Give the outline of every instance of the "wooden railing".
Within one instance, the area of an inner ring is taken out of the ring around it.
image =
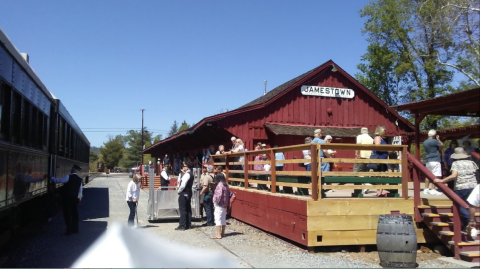
[[[319,198],[319,193],[323,194],[325,190],[332,189],[350,189],[359,190],[369,188],[382,188],[395,190],[400,188],[403,199],[408,199],[408,188],[407,147],[396,145],[373,145],[339,144],[330,143],[328,144],[303,144],[291,146],[220,155],[214,155],[212,160],[224,159],[226,161],[213,161],[213,165],[220,165],[224,166],[229,184],[241,183],[244,188],[249,188],[252,183],[263,185],[270,185],[270,190],[273,194],[279,190],[276,188],[280,186],[290,188],[295,187],[300,190],[308,189],[312,190],[312,200],[323,199],[321,194]],[[322,162],[334,163],[338,164],[348,163],[352,164],[359,163],[399,164],[401,167],[401,172],[358,172],[336,171],[321,172],[320,169]],[[319,158],[318,152],[329,149],[340,151],[350,151],[354,156],[354,151],[359,150],[394,151],[400,152],[401,158],[393,160],[385,159],[327,158]],[[296,152],[301,154],[303,150],[311,150],[311,159],[295,159],[275,160],[275,153],[280,152]],[[311,162],[311,171],[299,171],[291,169],[287,171],[276,171],[276,163],[291,164],[308,163]],[[257,171],[249,168],[256,164],[268,164],[272,167],[270,171]],[[265,153],[268,157],[267,161],[253,161],[254,156]],[[388,183],[401,184],[401,186],[389,185],[387,186],[383,185],[361,186],[365,183],[374,183],[383,184]],[[283,179],[288,176],[297,178],[297,182],[285,182]],[[358,185],[322,185],[325,183],[352,183]],[[309,182],[298,182],[310,178]],[[268,180],[259,180],[262,178],[268,177]],[[242,156],[244,161],[238,161]]]
[[[422,217],[419,210],[418,206],[421,205],[420,192],[420,180],[426,177],[429,180],[447,196],[453,203],[452,209],[453,215],[453,223],[454,235],[453,240],[455,244],[455,255],[458,255],[459,251],[458,243],[462,242],[461,237],[461,223],[459,207],[465,207],[468,211],[469,205],[463,200],[453,191],[445,184],[441,183],[435,183],[436,176],[431,172],[419,161],[412,155],[408,153],[408,160],[412,165],[413,169],[414,191],[415,219],[416,222],[422,222]]]

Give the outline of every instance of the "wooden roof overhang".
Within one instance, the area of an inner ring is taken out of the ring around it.
[[[145,148],[144,154],[151,154],[154,156],[161,156],[167,153],[192,150],[193,149],[207,148],[210,145],[216,145],[230,140],[232,134],[226,130],[217,126],[216,123],[209,123],[199,126],[195,129],[191,128],[175,135],[160,141],[146,149]]]
[[[408,111],[413,114],[428,115],[462,116],[467,117],[480,117],[480,88],[473,88],[475,89],[468,90],[447,95],[427,100],[396,106],[392,107],[399,111]]]
[[[480,87],[456,93],[454,93],[431,99],[392,107],[399,111],[408,111],[415,115],[415,134],[414,132],[415,141],[420,141],[422,135],[419,127],[422,120],[428,115],[460,116],[467,117],[480,117]],[[461,134],[465,134],[467,132],[471,132],[467,134],[473,137],[480,137],[480,129],[474,125],[475,126],[450,129],[449,134],[453,138],[453,132],[457,131]],[[415,154],[417,159],[420,159],[420,152],[419,143],[415,142]]]

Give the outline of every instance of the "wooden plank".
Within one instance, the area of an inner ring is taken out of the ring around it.
[[[368,230],[377,229],[378,221],[378,215],[334,215],[336,216],[330,215],[332,216],[308,216],[308,224],[307,226],[309,231],[316,231],[320,230],[331,231],[348,231],[353,229],[358,230]]]
[[[240,200],[263,205],[268,205],[269,207],[278,209],[298,214],[306,215],[307,211],[307,206],[306,202],[312,198],[300,196],[288,194],[275,193],[271,193],[263,191],[251,189],[246,189],[239,187],[235,187],[231,186],[230,190],[236,194],[236,200]]]
[[[401,160],[385,159],[360,159],[342,158],[327,158],[323,161],[326,161],[330,163],[377,163],[396,164],[401,164]]]
[[[311,171],[276,171],[276,175],[279,176],[283,175],[292,176],[309,176],[311,175]]]
[[[364,198],[360,199],[356,198],[343,198],[339,199],[335,198],[324,199],[317,201],[307,201],[307,216],[311,216],[346,215],[376,215],[389,214],[396,209],[402,213],[410,215],[414,212],[413,200],[405,200],[401,198],[392,198],[394,197],[386,199],[370,198]]]
[[[301,196],[292,194],[276,193],[267,192],[263,190],[258,190],[253,188],[247,189],[237,186],[229,186],[230,190],[236,194],[237,194],[237,191],[240,191],[248,193],[256,193],[260,195],[269,196],[273,196],[287,199],[289,199],[281,202],[287,202],[287,203],[291,200],[300,200],[305,202],[308,201],[312,200],[310,196]]]
[[[308,233],[308,246],[324,246],[347,245],[376,245],[376,228],[371,230],[359,230],[341,231],[309,230]],[[425,243],[429,241],[437,239],[427,233],[422,229],[416,228],[417,239],[417,243]],[[316,240],[321,238],[322,242],[319,242]]]
[[[402,189],[402,185],[356,185],[323,185],[323,189],[386,189],[384,190],[393,189]]]
[[[422,198],[421,200],[422,204],[417,208],[428,208],[431,206],[446,206],[442,208],[451,208],[451,207],[453,204],[453,202],[447,198],[448,199],[442,198],[444,199],[436,199]]]
[[[289,182],[285,182],[277,181],[276,184],[278,186],[294,187],[301,188],[306,188],[311,189],[311,184],[294,183]]]
[[[229,181],[240,182],[244,182],[244,179],[242,178],[230,178],[232,177],[228,178]]]
[[[408,146],[404,145],[384,145],[386,144],[380,145],[351,144],[335,143],[325,143],[323,144],[319,144],[322,150],[323,149],[345,150],[366,150],[387,151],[400,151]]]
[[[369,183],[390,183],[397,184],[402,182],[401,178],[383,177],[324,177],[323,182],[328,183],[362,183],[360,184]]]
[[[322,172],[322,176],[326,176],[324,177],[331,176],[357,176],[359,177],[364,176],[368,176],[387,177],[401,177],[402,175],[401,173],[397,172]]]

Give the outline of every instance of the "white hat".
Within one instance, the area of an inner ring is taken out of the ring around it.
[[[325,140],[332,139],[333,139],[331,135],[326,135],[325,138]]]
[[[455,159],[464,159],[469,157],[466,153],[464,149],[462,147],[458,147],[456,148],[455,148],[454,152],[450,157],[450,158]]]
[[[428,135],[429,137],[433,137],[436,136],[436,131],[433,129],[432,129],[428,131]]]

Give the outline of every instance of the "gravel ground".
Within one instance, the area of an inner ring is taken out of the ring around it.
[[[162,238],[168,241],[190,246],[200,249],[220,252],[235,261],[239,267],[284,268],[379,268],[378,254],[374,252],[359,253],[355,252],[324,252],[310,253],[241,222],[231,219],[227,221],[226,237],[220,240],[214,240],[210,238],[215,234],[215,227],[201,227],[201,222],[193,222],[194,229],[184,231],[177,231],[173,229],[179,225],[177,220],[149,223],[146,217],[148,195],[147,191],[142,191],[138,209],[140,229],[136,229],[152,237]],[[0,267],[69,267],[89,245],[115,222],[126,223],[128,212],[124,192],[130,180],[127,174],[110,174],[110,177],[97,177],[85,187],[84,201],[80,207],[80,234],[67,237],[61,235],[64,228],[61,212],[48,223],[27,229],[21,238],[0,251]],[[441,256],[433,253],[417,253],[417,261],[420,268],[463,268],[458,265],[438,260]],[[158,267],[162,267],[160,262]]]

